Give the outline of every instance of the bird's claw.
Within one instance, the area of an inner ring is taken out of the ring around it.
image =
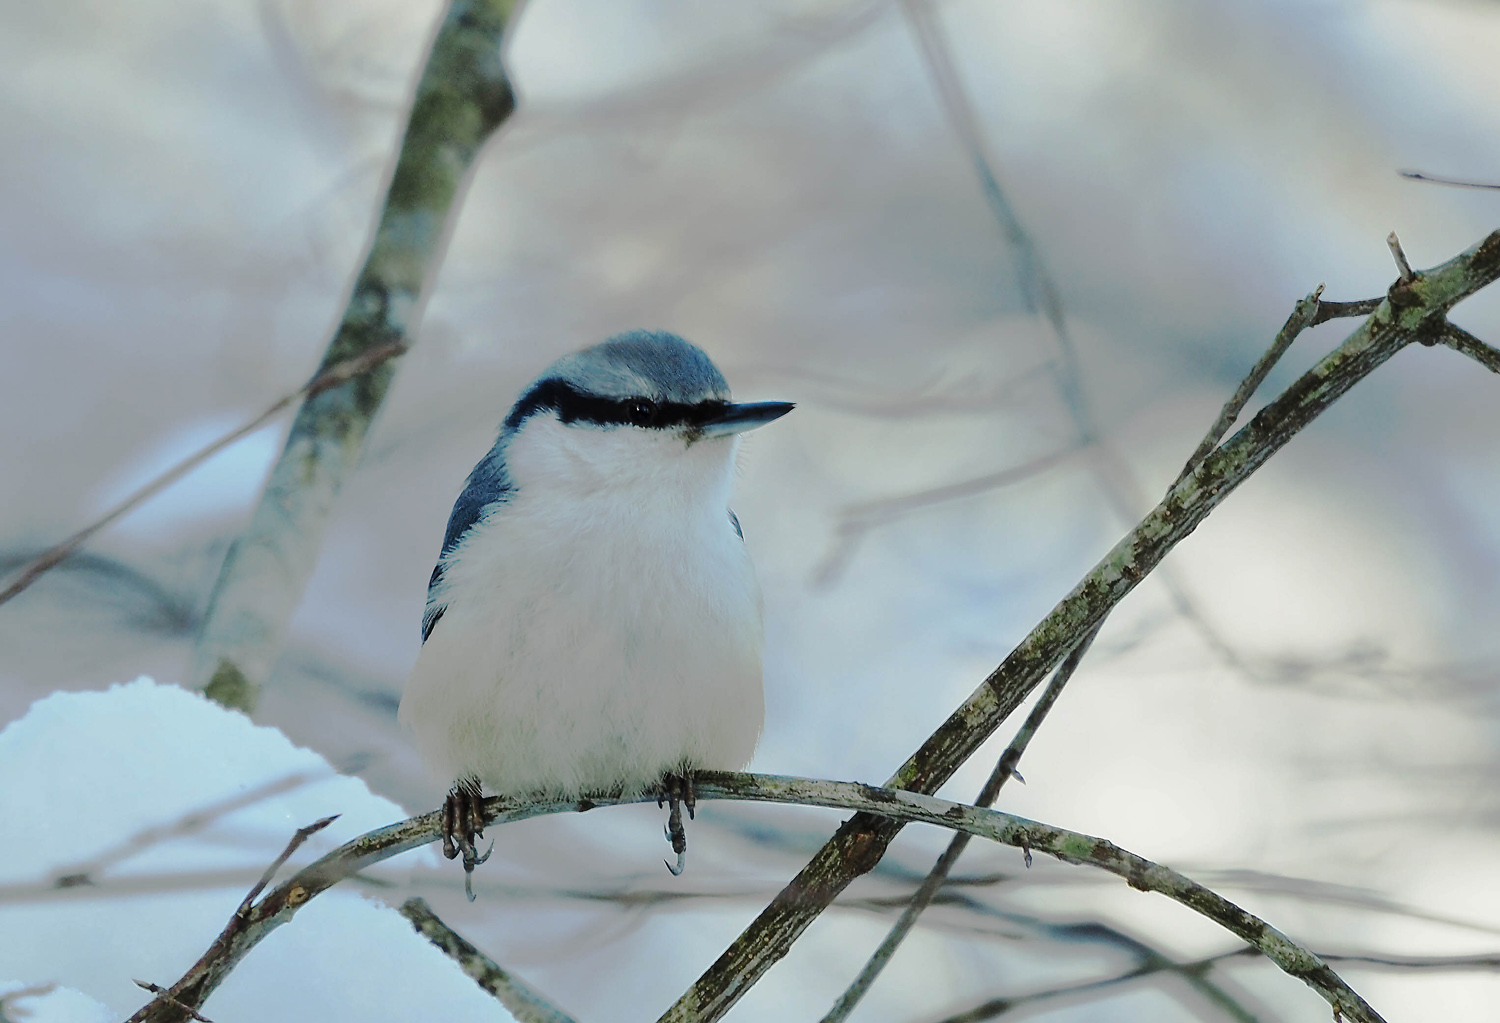
[[[446,798],[443,810],[443,853],[446,858],[453,859],[461,854],[465,873],[465,892],[470,902],[475,898],[472,889],[472,873],[476,865],[486,862],[493,851],[493,841],[483,856],[477,853],[475,838],[482,838],[485,821],[481,787],[477,779],[465,778],[457,782]]]
[[[663,776],[661,792],[658,797],[658,807],[664,799],[669,806],[668,820],[664,827],[664,833],[676,855],[676,865],[666,862],[668,869],[675,877],[685,870],[686,834],[682,819],[682,809],[687,807],[689,819],[694,819],[695,797],[691,771],[685,770],[680,773],[669,773]]]

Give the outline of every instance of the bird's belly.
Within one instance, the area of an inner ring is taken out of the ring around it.
[[[664,772],[681,766],[737,770],[750,759],[763,722],[759,594],[747,559],[736,538],[652,536],[636,543],[596,542],[588,535],[515,535],[514,523],[476,533],[450,586],[448,609],[423,647],[400,706],[424,757],[445,781],[473,774],[496,794],[576,794],[614,789],[649,790]]]

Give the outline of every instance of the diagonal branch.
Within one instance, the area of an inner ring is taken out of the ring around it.
[[[935,792],[1021,702],[1063,655],[1093,629],[1183,539],[1195,529],[1217,505],[1295,435],[1357,383],[1418,336],[1428,336],[1454,304],[1500,278],[1500,230],[1448,262],[1393,286],[1372,315],[1335,349],[1201,463],[1058,604],[893,776],[888,785],[920,792]],[[877,864],[901,824],[872,815],[858,815],[846,823],[776,898],[662,1018],[662,1023],[717,1020],[768,970],[851,881]]]
[[[426,56],[376,228],[322,363],[324,368],[384,345],[407,344],[420,322],[423,301],[442,256],[467,177],[483,144],[515,108],[515,98],[501,60],[501,40],[518,0],[449,0]],[[357,463],[369,427],[392,382],[398,360],[390,358],[373,371],[309,397],[302,404],[250,520],[225,559],[211,595],[197,649],[196,684],[216,702],[249,712],[270,670],[290,618],[317,563],[318,552],[341,485]]]
[[[433,912],[425,900],[415,897],[406,901],[398,910],[418,932],[451,959],[484,990],[495,997],[519,1023],[575,1023],[573,1018],[562,1012],[513,974],[503,968],[453,930]]]
[[[822,1023],[841,1023],[865,995],[947,879],[972,836],[965,831],[954,836],[881,944],[855,979],[823,1018]],[[1005,783],[1012,775],[1025,782],[1015,767],[1026,748],[1097,635],[1097,629],[1073,650],[1058,668],[1047,688],[1032,709],[1023,725],[1001,756],[975,801],[977,807],[991,807]]]
[[[1296,303],[1293,311],[1267,350],[1224,405],[1218,417],[1187,461],[1173,484],[1174,487],[1190,474],[1219,443],[1237,419],[1245,406],[1275,365],[1302,331],[1313,324],[1320,307],[1320,299],[1325,286],[1320,284],[1311,294]]]
[[[1500,351],[1469,332],[1450,322],[1446,322],[1438,340],[1443,344],[1473,359],[1493,372],[1500,373]]]
[[[694,781],[697,798],[798,804],[851,810],[903,823],[916,822],[962,831],[1033,853],[1046,853],[1068,863],[1093,865],[1125,879],[1135,889],[1160,893],[1226,928],[1324,997],[1335,1010],[1357,1023],[1383,1023],[1382,1018],[1318,957],[1267,923],[1184,876],[1101,839],[993,810],[969,806],[914,792],[855,783],[726,772],[696,772]],[[367,833],[334,850],[280,884],[233,920],[188,973],[127,1023],[181,1023],[185,1009],[196,1010],[255,945],[317,895],[368,866],[439,839],[443,813],[439,810]],[[654,794],[515,803],[495,798],[484,801],[488,824],[500,824],[558,812],[581,812],[604,806],[652,801]]]

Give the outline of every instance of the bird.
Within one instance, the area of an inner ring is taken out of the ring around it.
[[[686,842],[678,806],[693,810],[692,771],[741,769],[750,761],[764,724],[762,599],[739,521],[729,506],[739,435],[778,419],[795,406],[788,402],[734,403],[725,378],[704,350],[671,332],[634,330],[558,359],[522,390],[453,506],[438,559],[429,581],[420,649],[397,712],[430,770],[452,786],[443,806],[443,851],[450,860],[462,852],[467,881],[479,862],[474,839],[484,836],[483,793],[514,798],[580,798],[589,793],[657,794],[671,803],[667,832],[682,871]]]

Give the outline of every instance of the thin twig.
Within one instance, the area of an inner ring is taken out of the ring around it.
[[[202,1015],[193,1008],[177,1000],[166,988],[154,983],[136,979],[132,982],[139,987],[155,995],[185,1012],[193,1019],[203,1023],[214,1023],[209,1018]]]
[[[883,941],[855,979],[823,1018],[822,1023],[841,1023],[863,998],[949,876],[953,867],[973,836],[966,832],[958,832],[954,836]],[[1054,673],[1051,681],[1032,709],[1023,725],[1002,754],[975,801],[977,807],[990,807],[1005,783],[1012,775],[1025,782],[1015,769],[1029,743],[1098,634],[1097,627],[1068,656]]]
[[[1493,372],[1500,373],[1500,350],[1488,344],[1468,331],[1450,322],[1446,322],[1439,337],[1439,341],[1452,349],[1470,357]]]
[[[1218,418],[1190,457],[1173,485],[1181,482],[1216,446],[1238,418],[1246,404],[1302,330],[1334,318],[1371,315],[1384,299],[1378,298],[1348,302],[1323,302],[1321,298],[1325,286],[1321,283],[1310,295],[1299,301],[1270,346],[1223,407]]]
[[[1384,300],[1384,296],[1346,302],[1320,301],[1311,325],[1315,326],[1332,319],[1347,317],[1367,316],[1375,312]]]
[[[914,753],[888,783],[894,788],[934,792],[976,751],[1051,669],[1232,492],[1292,438],[1351,388],[1419,336],[1427,335],[1452,306],[1500,278],[1500,230],[1456,257],[1392,289],[1371,316],[1338,346],[1212,453],[1105,556]],[[857,815],[841,828],[665,1015],[661,1023],[710,1023],[721,1018],[790,948],[812,923],[855,878],[873,868],[901,826],[874,815]]]
[[[1396,234],[1393,230],[1387,237],[1387,243],[1399,272],[1399,281],[1403,283],[1413,280],[1415,275]]]
[[[414,896],[399,907],[399,912],[411,922],[416,931],[458,964],[460,968],[484,990],[495,997],[520,1023],[575,1023],[572,1017],[557,1008],[513,974],[498,965],[481,951],[455,932],[433,912],[425,900]]]
[[[1315,322],[1324,288],[1321,283],[1311,294],[1299,301],[1270,346],[1224,405],[1219,415],[1185,464],[1172,486],[1176,486],[1186,477],[1216,448],[1223,437],[1238,418],[1244,407],[1272,369],[1300,333]]]
[[[322,830],[335,821],[340,815],[336,814],[325,817],[297,830],[285,848],[267,868],[242,901],[235,914],[236,919],[242,918],[250,911],[256,899],[281,867],[310,836]]]
[[[207,953],[230,942],[252,916],[256,908],[255,900],[266,887],[279,869],[310,836],[325,828],[340,816],[336,814],[321,819],[297,830],[283,850],[263,872],[239,905]],[[172,1010],[189,1013],[194,1019],[203,1020],[196,1012],[208,995],[206,990],[201,997],[193,998],[185,995],[181,980],[170,989],[138,980],[134,982],[156,996],[131,1017],[132,1023],[137,1020],[180,1019]],[[295,887],[289,894],[289,899],[299,905],[310,896],[298,895]]]
[[[697,798],[800,804],[852,810],[902,822],[919,822],[967,832],[1032,853],[1044,853],[1069,863],[1093,865],[1125,879],[1133,888],[1160,893],[1214,921],[1260,950],[1284,971],[1314,988],[1335,1008],[1356,1023],[1376,1023],[1382,1018],[1317,957],[1265,922],[1186,877],[1100,839],[990,809],[969,806],[910,791],[861,784],[754,774],[703,771],[694,773]],[[278,885],[229,926],[183,978],[169,990],[170,996],[188,1006],[199,1006],[251,948],[316,895],[374,863],[439,839],[443,812],[439,810],[367,833],[341,846]],[[516,802],[495,798],[484,801],[488,827],[547,814],[653,800],[655,795],[599,795],[579,800]],[[180,1019],[176,1007],[160,999],[133,1015],[129,1023],[161,1022]]]
[[[1500,190],[1500,183],[1496,183],[1458,179],[1444,176],[1427,174],[1423,172],[1408,170],[1399,170],[1398,174],[1407,179],[1446,186],[1471,189],[1494,190]]]
[[[25,590],[42,575],[65,559],[101,530],[112,524],[192,471],[219,452],[259,429],[299,399],[319,393],[369,371],[389,359],[404,352],[407,347],[402,343],[391,343],[341,362],[316,375],[295,391],[282,397],[253,419],[202,448],[135,491],[95,522],[39,555],[21,570],[17,578],[0,593],[0,605]]]

